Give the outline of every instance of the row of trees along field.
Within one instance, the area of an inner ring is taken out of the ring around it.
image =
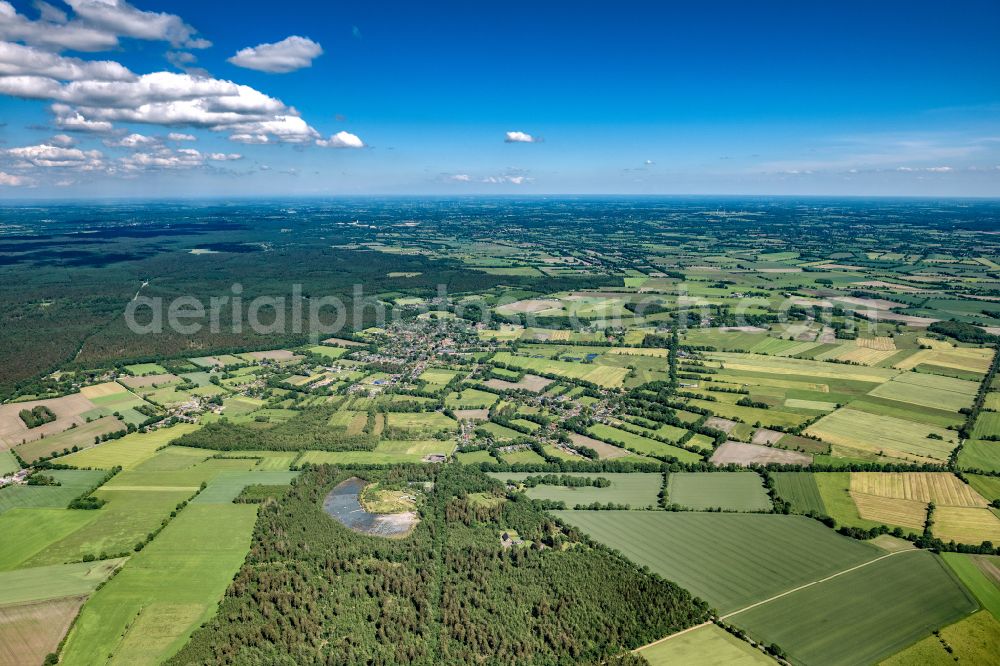
[[[353,473],[332,466],[310,468],[281,500],[262,505],[249,556],[227,592],[216,617],[199,630],[169,664],[511,664],[637,663],[638,659],[622,653],[705,620],[710,610],[686,591],[640,569],[623,558],[548,518],[529,500],[518,494],[501,502],[481,500],[506,496],[503,486],[477,470],[460,466],[426,469],[417,466],[352,472],[388,484],[434,481],[420,509],[421,520],[413,533],[403,540],[360,535],[341,526],[322,511],[322,500],[333,486]],[[499,536],[512,529],[528,544],[504,549]]]

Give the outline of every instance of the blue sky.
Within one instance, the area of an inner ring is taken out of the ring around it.
[[[401,194],[588,193],[814,194],[1000,196],[1000,6],[995,2],[730,2],[338,3],[79,0],[42,2],[0,2],[0,197]]]

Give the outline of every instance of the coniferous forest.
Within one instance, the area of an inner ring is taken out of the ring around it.
[[[222,602],[217,616],[194,634],[187,646],[169,664],[522,664],[629,663],[625,651],[708,619],[709,608],[680,587],[651,575],[570,528],[560,526],[519,493],[507,499],[504,487],[477,470],[453,465],[437,470],[407,467],[362,472],[321,465],[306,472],[282,499],[263,504],[249,555]],[[430,483],[414,533],[401,540],[354,533],[323,513],[322,500],[335,484],[357,473],[369,481]],[[506,530],[520,535],[523,545],[505,548],[500,540]]]

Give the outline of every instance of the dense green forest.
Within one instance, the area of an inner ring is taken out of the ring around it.
[[[559,525],[519,494],[507,499],[502,485],[473,469],[453,465],[438,469],[407,467],[359,472],[326,466],[309,469],[282,499],[263,504],[248,558],[227,593],[216,616],[168,663],[179,664],[564,664],[601,663],[625,651],[705,620],[710,612],[705,604],[675,585],[642,571],[616,554]],[[323,512],[321,502],[331,488],[354,473],[371,480],[434,482],[420,509],[420,523],[408,538],[390,539],[359,534],[346,529]],[[527,545],[504,548],[499,538],[506,529],[516,531]]]
[[[319,407],[303,410],[286,422],[267,428],[260,428],[259,424],[245,425],[224,421],[208,424],[203,428],[176,439],[176,444],[193,447],[227,451],[238,450],[266,450],[283,451],[316,450],[338,451],[347,450],[372,450],[377,443],[379,437],[365,434],[348,435],[342,430],[325,427],[329,419],[337,409],[333,407]]]

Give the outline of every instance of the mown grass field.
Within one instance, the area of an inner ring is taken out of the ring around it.
[[[824,417],[806,430],[805,434],[835,445],[871,454],[881,454],[885,456],[921,462],[944,463],[957,443],[956,434],[943,428],[918,423],[884,415],[876,415],[854,409],[842,408]],[[935,435],[941,439],[930,439],[931,434]]]
[[[774,660],[714,624],[711,624],[688,632],[639,651],[639,654],[647,660],[651,666],[698,665],[725,664],[729,666],[749,666],[775,664]]]
[[[386,415],[387,421],[387,427],[419,432],[453,431],[458,429],[458,422],[439,412],[415,412],[413,413],[390,413]]]
[[[757,639],[781,646],[794,663],[823,665],[872,663],[889,656],[928,635],[932,629],[958,620],[977,608],[977,603],[949,572],[941,559],[927,551],[913,550],[899,553],[845,574],[803,589],[727,618],[729,622],[744,629]]]
[[[580,487],[571,487],[542,484],[526,490],[526,494],[533,499],[545,499],[565,502],[568,509],[572,509],[577,504],[605,503],[626,504],[636,509],[651,506],[657,506],[659,493],[663,484],[663,475],[656,473],[617,473],[596,472],[592,473],[568,473],[567,476],[609,479],[611,486],[604,488],[590,486]],[[487,474],[500,480],[519,482],[529,476],[538,476],[538,473],[523,473],[499,472]]]
[[[161,662],[179,649],[194,630],[211,615],[248,551],[257,509],[254,505],[225,504],[221,505],[188,505],[154,541],[130,559],[126,566],[86,603],[66,640],[60,663],[89,665],[97,663],[130,664]]]
[[[154,456],[159,448],[184,435],[199,430],[199,425],[182,423],[168,428],[162,428],[146,433],[131,433],[119,439],[106,442],[86,450],[71,454],[60,459],[59,463],[81,468],[106,469],[119,466],[129,470]]]
[[[936,508],[934,515],[934,524],[931,532],[937,537],[947,542],[952,540],[958,543],[977,545],[984,541],[990,541],[995,544],[1000,542],[1000,519],[990,509],[980,508],[942,506]]]
[[[878,496],[861,493],[856,493],[852,491],[851,495],[857,508],[858,514],[862,519],[892,527],[903,527],[907,532],[919,533],[924,527],[928,504],[922,501]]]
[[[730,612],[784,591],[872,559],[884,553],[876,547],[841,536],[810,518],[769,514],[742,514],[679,512],[558,511],[553,513],[603,543],[618,550],[638,564],[647,566],[660,575],[688,589],[722,612]]]
[[[56,650],[60,641],[70,626],[84,600],[84,596],[69,596],[50,600],[10,604],[0,606],[0,666],[19,666],[23,664],[41,664],[48,654]]]
[[[432,440],[395,440],[379,442],[373,451],[344,451],[340,452],[306,451],[299,460],[299,464],[384,464],[421,462],[424,457],[431,454],[449,455],[455,448],[454,441]]]
[[[103,479],[106,473],[95,470],[51,470],[43,473],[47,476],[51,476],[61,485],[45,486],[17,485],[0,490],[0,514],[15,508],[64,508],[74,499],[92,488]]]
[[[39,459],[74,447],[83,448],[95,446],[95,439],[107,434],[126,430],[126,424],[111,416],[104,416],[61,433],[15,446],[15,450],[26,462],[30,463]]]
[[[869,394],[875,396],[922,406],[955,411],[971,405],[978,389],[978,383],[970,381],[921,373],[907,372],[900,375],[872,390]]]
[[[738,472],[686,473],[682,472],[669,474],[667,494],[669,503],[679,505],[686,508],[700,510],[718,508],[735,511],[766,511],[772,508],[771,502],[763,487],[761,477],[753,472]]]
[[[91,592],[115,570],[124,564],[126,559],[120,558],[91,562],[74,563],[30,568],[22,568],[12,571],[0,572],[0,606],[11,604],[39,601],[69,596],[85,595]]]
[[[852,472],[850,481],[852,493],[861,493],[893,498],[916,500],[924,502],[934,501],[937,505],[950,506],[985,507],[988,503],[971,485],[964,483],[953,474],[949,472]]]
[[[938,636],[929,636],[882,662],[881,666],[901,666],[951,664],[991,664],[1000,652],[1000,622],[985,611],[981,611],[941,629]]]

